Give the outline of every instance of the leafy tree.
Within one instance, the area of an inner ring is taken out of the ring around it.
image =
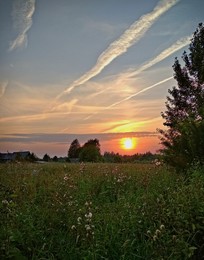
[[[97,139],[90,139],[84,144],[81,150],[79,155],[80,161],[95,162],[97,162],[101,160],[100,145],[99,140]]]
[[[37,154],[31,153],[28,157],[28,161],[33,162],[37,161],[38,159],[39,158],[35,155]]]
[[[122,157],[119,153],[109,152],[105,152],[104,154],[104,158],[105,162],[114,163],[118,163],[122,162]]]
[[[47,162],[51,160],[50,156],[47,154],[46,153],[43,157],[43,161],[46,161]]]
[[[184,169],[188,167],[192,162],[196,161],[202,163],[204,159],[204,27],[202,23],[200,23],[194,34],[189,46],[189,54],[184,51],[182,58],[185,65],[182,67],[177,57],[173,66],[174,76],[177,82],[177,87],[173,87],[169,92],[170,96],[167,97],[166,106],[166,111],[162,112],[162,116],[165,121],[163,125],[167,127],[167,130],[158,130],[161,134],[161,142],[164,148],[162,150],[164,156],[164,160],[175,167]]]
[[[71,158],[78,158],[79,156],[80,149],[81,147],[79,142],[78,139],[75,139],[71,144],[69,149],[68,152],[68,157]]]
[[[52,162],[58,162],[58,157],[56,156],[54,156],[52,160],[54,161]]]

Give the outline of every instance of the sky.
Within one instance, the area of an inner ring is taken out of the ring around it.
[[[52,156],[66,156],[71,142],[77,138],[81,145],[89,139],[98,138],[100,142],[102,151],[112,151],[124,154],[144,153],[148,151],[155,152],[161,147],[156,128],[164,128],[160,112],[165,111],[165,103],[168,92],[177,83],[174,79],[172,66],[176,56],[180,60],[184,50],[188,51],[188,47],[194,31],[200,22],[204,22],[204,0],[104,0],[0,0],[0,148],[0,152],[29,150],[42,157],[46,152]],[[124,138],[132,138],[136,145],[131,149],[124,149],[121,143]]]

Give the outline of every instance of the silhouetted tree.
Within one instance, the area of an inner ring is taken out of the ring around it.
[[[75,139],[71,144],[69,149],[68,152],[68,157],[71,158],[78,158],[79,156],[80,150],[81,146],[80,148],[80,144],[78,140],[79,139]]]
[[[33,162],[37,161],[38,159],[38,157],[33,153],[31,153],[28,157],[28,161]]]
[[[174,77],[177,82],[177,87],[173,87],[173,89],[169,91],[170,96],[167,97],[166,106],[166,111],[162,112],[162,116],[165,121],[163,125],[167,127],[167,130],[158,130],[161,134],[161,142],[164,148],[162,150],[164,156],[164,160],[170,164],[178,168],[186,168],[194,161],[202,163],[204,156],[204,27],[201,22],[196,30],[189,46],[189,55],[185,51],[182,57],[184,64],[183,68],[176,57],[173,67],[174,71]]]
[[[50,156],[47,154],[46,153],[43,157],[43,161],[46,161],[47,162],[51,160]]]
[[[81,162],[82,161],[93,162],[97,162],[101,160],[100,145],[99,140],[97,139],[90,139],[85,143],[81,149],[79,156]]]
[[[58,162],[58,157],[56,156],[54,156],[52,160],[54,161],[52,162]]]

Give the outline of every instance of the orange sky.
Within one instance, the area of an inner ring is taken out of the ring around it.
[[[32,0],[28,6],[25,0],[15,1],[0,1],[0,13],[2,30],[0,30],[0,112],[0,152],[24,150],[29,150],[42,157],[46,153],[51,155],[66,156],[71,142],[78,137],[81,145],[91,138],[98,138],[101,145],[101,151],[117,152],[124,154],[144,153],[148,151],[155,152],[159,149],[159,139],[155,134],[157,128],[163,128],[161,114],[165,109],[165,103],[168,90],[177,84],[173,76],[172,66],[176,57],[181,57],[184,50],[187,51],[193,32],[203,17],[204,1],[199,0],[199,5],[192,1],[165,0],[139,1],[128,0],[124,1],[111,0],[107,1],[70,1],[53,1],[49,0],[39,1]],[[122,137],[136,138],[136,146],[132,149],[122,149],[120,143]]]
[[[106,151],[110,152],[112,151],[116,153],[130,155],[137,153],[144,153],[148,151],[155,153],[159,148],[159,140],[158,136],[150,132],[146,133],[146,132],[140,134],[136,133],[107,134],[93,135],[71,135],[59,134],[61,135],[37,134],[25,135],[21,136],[15,135],[7,136],[1,144],[1,152],[11,152],[15,151],[28,150],[34,153],[40,157],[43,157],[44,154],[47,153],[51,156],[57,155],[58,156],[66,156],[71,143],[76,137],[79,141],[82,146],[87,140],[96,138],[99,139],[102,154]],[[124,149],[124,148],[121,142],[124,138],[131,138],[135,141],[136,145],[131,149]]]

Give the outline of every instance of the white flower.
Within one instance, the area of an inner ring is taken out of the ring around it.
[[[68,181],[68,178],[66,174],[64,177],[65,182],[67,179]]]
[[[157,236],[161,234],[161,231],[157,229],[155,233],[156,235]]]
[[[2,200],[2,204],[7,205],[10,203],[6,200]]]
[[[166,227],[162,224],[161,226],[160,224],[160,230],[166,229],[164,228]]]
[[[80,217],[78,217],[77,220],[78,224],[82,224],[81,223],[82,218]]]
[[[71,230],[75,230],[76,228],[76,226],[74,225],[72,225]]]
[[[86,231],[90,231],[91,229],[90,225],[85,225]]]
[[[89,211],[88,218],[92,218],[92,213],[90,212]]]

